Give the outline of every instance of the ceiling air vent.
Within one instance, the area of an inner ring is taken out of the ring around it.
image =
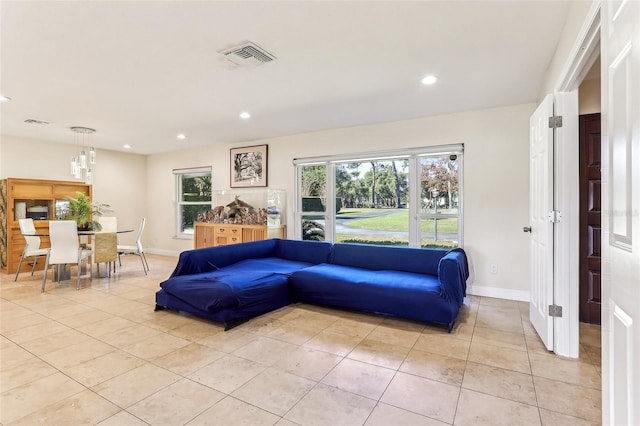
[[[251,66],[255,67],[275,60],[275,56],[271,55],[263,49],[253,43],[249,42],[232,48],[222,52],[228,60],[238,65],[246,67]]]
[[[46,125],[50,124],[49,122],[35,119],[28,119],[24,120],[25,123],[30,124]]]

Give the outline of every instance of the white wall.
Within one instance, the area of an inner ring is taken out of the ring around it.
[[[97,149],[97,162],[94,167],[93,199],[97,202],[109,204],[113,212],[106,214],[118,217],[120,228],[138,229],[140,220],[147,210],[146,202],[147,180],[146,156]],[[0,139],[0,178],[26,178],[70,181],[74,180],[69,173],[69,164],[75,149],[72,144],[54,143],[3,135]],[[123,234],[118,239],[124,244],[134,243],[135,233]]]
[[[577,38],[578,33],[582,27],[588,12],[592,6],[593,1],[572,1],[562,34],[555,51],[554,56],[547,70],[545,77],[544,83],[539,94],[540,102],[546,94],[554,93],[557,82],[569,58],[571,50]]]
[[[522,227],[528,224],[529,185],[528,148],[529,117],[534,109],[534,103],[515,106],[459,113],[419,119],[317,132],[250,142],[241,145],[269,144],[269,187],[286,189],[287,193],[287,222],[290,238],[293,230],[292,214],[294,183],[293,159],[312,156],[363,152],[459,143],[465,143],[464,172],[465,207],[464,216],[464,245],[471,259],[475,272],[474,293],[528,300],[529,282],[529,235],[522,232]],[[148,158],[147,197],[149,228],[147,243],[148,249],[173,254],[193,247],[193,241],[175,239],[175,199],[172,169],[212,165],[213,189],[229,189],[229,149],[235,145],[213,145],[204,148],[154,155]],[[497,274],[489,274],[489,264],[496,264]]]

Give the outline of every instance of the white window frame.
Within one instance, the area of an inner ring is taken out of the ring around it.
[[[194,235],[194,232],[184,232],[182,229],[182,217],[183,207],[189,205],[202,205],[212,208],[213,200],[196,202],[183,201],[182,178],[186,175],[191,175],[212,176],[212,167],[196,167],[194,168],[173,169],[173,173],[175,177],[175,234],[176,238],[187,239],[193,239]],[[212,183],[212,190],[213,188],[213,181]]]
[[[458,217],[458,246],[463,247],[463,212],[464,194],[463,196],[464,144],[454,144],[398,150],[335,155],[315,157],[297,158],[293,160],[296,184],[294,194],[296,202],[294,209],[294,238],[302,240],[302,217],[321,213],[325,215],[325,241],[334,242],[336,214],[334,205],[335,201],[335,164],[347,162],[359,162],[377,160],[384,161],[398,159],[409,159],[409,186],[409,247],[420,247],[422,238],[420,224],[421,217],[433,217],[429,214],[422,214],[420,210],[420,159],[426,157],[455,154],[459,163],[458,176],[458,214],[446,214],[438,213],[438,217]],[[302,166],[326,165],[327,205],[324,212],[303,212],[300,190]]]

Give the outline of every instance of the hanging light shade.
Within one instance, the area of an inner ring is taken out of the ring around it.
[[[75,159],[75,165],[74,172],[73,174],[76,179],[82,179],[82,170],[80,166],[79,158],[76,154]]]
[[[92,183],[93,177],[93,173],[89,166],[96,163],[96,151],[90,142],[91,135],[95,133],[95,129],[79,126],[75,126],[70,128],[75,134],[74,143],[75,143],[78,154],[73,157],[71,163],[71,171],[73,176],[77,179],[84,179],[87,184]]]
[[[87,168],[87,155],[85,150],[82,150],[80,153],[79,158],[80,164],[80,168],[85,169]]]
[[[72,156],[70,163],[70,174],[74,176],[75,176],[76,170],[76,160],[75,156],[76,155]]]

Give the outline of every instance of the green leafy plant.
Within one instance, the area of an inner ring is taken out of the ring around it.
[[[65,199],[69,204],[68,209],[65,215],[65,219],[71,220],[75,220],[79,229],[88,230],[95,230],[100,231],[102,227],[99,222],[95,220],[95,218],[103,215],[110,206],[108,204],[100,203],[93,203],[91,199],[85,194],[77,190],[76,194],[76,198],[70,197],[66,197]]]

